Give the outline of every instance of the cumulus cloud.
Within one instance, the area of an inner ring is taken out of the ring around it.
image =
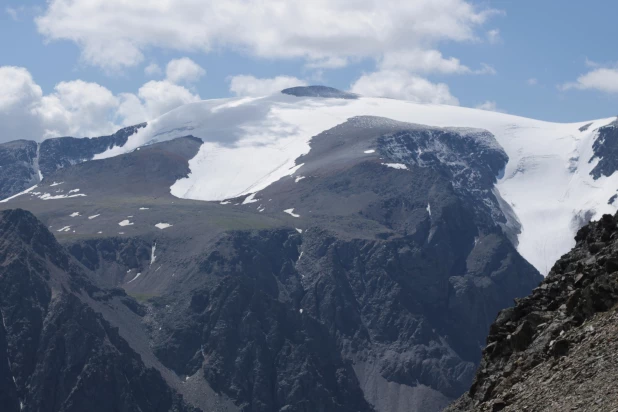
[[[486,35],[487,41],[491,44],[497,44],[501,42],[502,40],[500,35],[500,31],[497,29],[493,29],[488,31],[487,31]]]
[[[436,72],[448,74],[460,73],[469,73],[473,70],[464,65],[456,58],[444,58],[440,52],[436,50],[429,50],[415,49],[401,52],[391,52],[385,54],[380,64],[381,68],[386,69],[405,69],[420,73]]]
[[[496,112],[505,113],[505,111],[499,108],[498,107],[496,102],[494,101],[486,101],[476,106],[477,109],[479,109],[488,111],[492,111]]]
[[[3,65],[0,69],[0,142],[18,139],[30,139],[39,140],[46,137],[65,135],[81,135],[104,134],[113,131],[117,128],[113,121],[118,100],[109,90],[97,84],[79,80],[58,83],[51,94],[44,95],[39,85],[35,83],[30,73],[24,68]]]
[[[10,7],[6,7],[5,10],[6,13],[10,16],[12,20],[17,21],[19,21],[18,10],[15,8]]]
[[[422,103],[427,103],[457,105],[459,104],[458,99],[451,94],[448,86],[443,83],[433,83],[422,77],[404,71],[390,70],[383,70],[361,76],[357,81],[352,84],[351,91],[365,96],[397,98]]]
[[[158,64],[154,63],[150,64],[144,68],[144,73],[149,76],[151,76],[151,77],[160,75],[163,73],[161,68]]]
[[[42,125],[35,114],[37,108],[41,101],[43,94],[42,89],[36,84],[28,71],[23,68],[8,66],[0,67],[0,142],[27,137],[43,133]]]
[[[152,119],[181,105],[200,100],[200,96],[182,86],[166,80],[149,82],[140,87],[137,93],[124,93],[116,95],[106,88],[98,84],[79,80],[59,82],[51,93],[45,95],[26,68],[7,66],[0,66],[0,142],[21,139],[39,140],[50,137],[65,136],[99,136],[115,132],[120,127],[145,121]]]
[[[38,30],[49,40],[67,40],[79,45],[85,62],[109,69],[119,69],[141,63],[146,49],[159,48],[174,50],[208,52],[215,48],[230,48],[263,58],[304,58],[309,66],[325,68],[340,67],[350,59],[379,58],[386,52],[393,52],[414,48],[428,48],[442,41],[472,41],[478,38],[476,31],[493,14],[493,10],[480,8],[465,0],[368,0],[356,1],[351,8],[349,0],[324,0],[302,1],[274,0],[190,0],[134,2],[123,0],[48,0],[46,9],[36,20]]]
[[[200,96],[181,86],[172,83],[168,81],[150,81],[141,87],[138,91],[138,96],[141,101],[149,119],[156,117],[182,105],[200,100]]]
[[[119,100],[106,88],[95,83],[85,82],[81,80],[62,82],[56,85],[53,93],[42,97],[40,102],[34,111],[42,121],[45,128],[44,137],[63,135],[81,135],[88,136],[112,133],[117,129],[117,125],[113,122],[114,113]]]
[[[380,69],[386,70],[401,69],[410,71],[416,73],[431,73],[454,74],[495,74],[495,68],[483,63],[479,69],[473,70],[467,66],[462,64],[459,59],[453,57],[447,58],[443,57],[442,53],[436,50],[412,49],[404,51],[385,53],[379,64]]]
[[[249,75],[238,75],[230,78],[230,91],[238,96],[262,96],[272,94],[287,88],[298,86],[306,86],[308,83],[295,77],[285,76],[279,76],[272,78],[259,78]]]
[[[182,58],[176,59],[170,61],[167,66],[166,71],[167,80],[172,83],[191,83],[195,82],[205,75],[206,71],[200,66],[192,60],[186,57]]]
[[[614,68],[609,68],[599,67],[592,70],[585,74],[578,77],[576,81],[563,84],[558,86],[560,90],[565,91],[574,89],[581,90],[595,90],[611,94],[618,93],[618,69]],[[597,67],[592,65],[587,64],[591,67]]]

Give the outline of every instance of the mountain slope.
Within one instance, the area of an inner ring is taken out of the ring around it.
[[[471,390],[447,410],[452,411],[520,411],[524,410],[545,411],[568,410],[609,411],[618,407],[616,384],[616,329],[618,294],[618,216],[604,215],[601,220],[582,228],[577,234],[576,247],[557,262],[543,283],[529,296],[518,301],[515,307],[502,311],[491,328],[480,367]]]
[[[112,305],[90,302],[136,353],[194,408],[219,411],[323,410],[438,411],[470,388],[489,326],[499,311],[534,289],[543,278],[531,263],[543,271],[547,261],[570,245],[569,235],[598,213],[616,208],[609,200],[616,190],[611,158],[598,156],[612,141],[611,119],[582,124],[559,125],[476,110],[352,96],[329,89],[309,87],[268,97],[206,101],[181,107],[126,135],[126,141],[81,163],[64,162],[29,191],[0,204],[0,208],[23,208],[33,212],[82,266],[94,288],[121,288],[141,303],[118,297]],[[58,158],[78,159],[70,147],[84,144],[77,138],[58,142]]]
[[[192,137],[156,142],[119,156],[96,160],[58,170],[31,193],[14,198],[5,205],[26,207],[41,217],[73,255],[89,268],[101,285],[120,286],[147,305],[142,321],[157,359],[183,382],[178,391],[206,410],[205,399],[191,397],[190,385],[209,388],[233,400],[242,411],[319,410],[439,411],[469,387],[487,329],[495,314],[515,297],[526,295],[542,278],[519,254],[509,239],[509,217],[502,211],[500,195],[491,190],[509,158],[490,133],[475,129],[435,128],[362,115],[313,137],[309,152],[298,159],[297,173],[274,182],[260,192],[222,202],[208,202],[175,198],[165,191],[183,174],[188,173],[192,157],[202,146]]]
[[[133,150],[141,145],[191,134],[205,141],[199,152],[190,162],[191,174],[171,187],[172,194],[182,198],[219,201],[260,191],[282,177],[293,174],[300,165],[296,160],[310,151],[309,143],[312,137],[343,123],[356,116],[376,116],[404,122],[443,127],[468,127],[486,130],[493,134],[509,159],[495,187],[521,224],[518,251],[542,273],[547,273],[552,263],[573,246],[572,239],[577,229],[594,217],[598,218],[604,213],[614,213],[618,206],[609,202],[618,188],[618,177],[609,165],[603,174],[595,172],[605,163],[592,147],[606,140],[610,143],[613,127],[604,127],[616,119],[605,119],[587,123],[559,124],[544,122],[493,112],[449,106],[425,105],[396,100],[358,97],[351,99],[314,97],[317,93],[310,89],[295,90],[294,95],[282,94],[261,98],[212,100],[186,105],[158,118],[129,138],[126,146],[116,147],[96,157],[103,158]]]
[[[40,143],[29,141],[21,140],[0,144],[0,199],[7,199],[25,190],[42,181],[44,177],[62,168],[91,160],[96,154],[100,154],[117,146],[124,146],[127,142],[127,138],[141,128],[145,127],[146,123],[129,127],[120,130],[113,135],[94,138],[82,138],[64,137],[44,140]]]
[[[85,302],[89,300],[108,300],[113,297],[92,285],[80,266],[62,248],[47,229],[39,223],[33,215],[22,210],[11,210],[0,213],[0,308],[2,320],[0,331],[1,363],[0,376],[2,411],[97,411],[122,410],[192,411],[174,391],[170,389],[157,371],[144,365],[140,357],[105,319]]]

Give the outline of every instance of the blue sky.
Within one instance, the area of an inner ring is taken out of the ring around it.
[[[614,22],[618,3],[607,0],[585,3],[577,1],[530,1],[410,0],[411,8],[398,1],[351,0],[315,1],[308,10],[306,4],[268,0],[274,6],[260,15],[254,0],[230,0],[224,9],[211,0],[177,0],[171,14],[166,0],[152,0],[152,6],[129,7],[122,0],[4,0],[0,16],[0,68],[22,68],[18,82],[13,72],[3,71],[13,86],[11,102],[19,100],[13,95],[21,93],[38,95],[32,100],[2,105],[3,97],[0,89],[0,120],[19,118],[18,107],[36,108],[39,124],[32,134],[83,134],[105,132],[143,117],[153,117],[178,104],[199,99],[255,94],[297,82],[307,84],[324,84],[365,94],[499,110],[518,115],[559,122],[579,121],[618,115],[618,52],[613,46],[618,30]],[[178,80],[172,82],[165,72],[169,61],[183,59]],[[90,112],[75,107],[82,99],[93,108]],[[0,132],[14,134],[18,125]],[[355,11],[359,12],[343,17],[346,8]],[[413,57],[402,58],[412,49]],[[421,65],[417,61],[426,58],[428,63]],[[375,31],[367,35],[365,26]],[[56,86],[65,81],[62,91]],[[144,71],[150,65],[157,70]]]

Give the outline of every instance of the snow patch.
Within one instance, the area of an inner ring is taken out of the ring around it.
[[[398,169],[403,170],[408,170],[407,166],[403,164],[397,163],[383,163],[381,164],[390,168]]]
[[[17,194],[0,201],[0,203],[5,203],[13,199],[23,195],[29,193],[33,190],[39,186],[35,185]]]
[[[430,217],[432,214],[431,210],[431,206],[428,202],[427,207],[426,209]]]
[[[366,154],[371,154],[375,153],[375,150],[371,149],[372,150],[367,150],[363,152]]]
[[[97,218],[99,215],[100,217],[100,214],[96,214],[96,215],[89,216],[88,219],[91,220]]]
[[[80,212],[74,212],[68,216],[72,217],[76,217],[80,216]]]
[[[290,208],[292,209],[288,209],[284,210],[284,213],[286,213],[296,218],[299,218],[300,216],[300,215],[293,213],[294,209],[295,208]]]
[[[301,234],[303,233],[303,230],[298,228],[296,228],[296,231]]]
[[[62,184],[65,182],[55,182],[55,180],[50,186],[50,187],[54,187]]]
[[[128,221],[130,220],[124,220],[120,222],[117,224],[124,227],[125,226],[135,225],[133,224],[135,223]]]
[[[257,198],[256,200],[255,197],[256,193],[253,193],[246,197],[242,203],[242,205],[244,205],[258,202]]]
[[[139,210],[149,210],[149,208],[144,207],[140,207]]]
[[[52,195],[48,193],[46,193],[39,197],[39,199],[44,200],[53,200],[64,199],[80,197],[84,197],[88,196],[84,194],[64,195]]]
[[[174,226],[168,223],[158,223],[154,225],[156,226],[155,227],[162,230]]]
[[[135,277],[128,282],[129,283],[131,283],[141,276],[141,273],[137,273]]]
[[[296,176],[295,183],[297,183],[302,180],[305,179],[305,176],[298,176],[297,178]]]
[[[62,228],[58,230],[56,231],[58,232],[69,232],[71,230],[71,226],[66,226]]]
[[[151,252],[151,256],[150,265],[151,267],[154,262],[155,262],[156,258],[155,252],[156,250],[156,241],[153,245]]]

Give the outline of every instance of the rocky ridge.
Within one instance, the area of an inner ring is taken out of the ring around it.
[[[558,260],[542,284],[528,297],[516,300],[516,305],[501,312],[491,327],[482,361],[470,391],[446,410],[450,412],[479,411],[613,411],[618,410],[618,395],[616,369],[618,365],[618,313],[616,306],[618,302],[618,216],[604,215],[601,220],[584,227],[577,232],[575,249]]]
[[[91,282],[88,274],[58,243],[53,236],[31,213],[17,209],[0,212],[0,313],[2,320],[0,331],[0,410],[9,412],[26,411],[44,411],[55,412],[84,411],[137,410],[187,412],[197,410],[186,405],[180,396],[170,388],[158,371],[145,365],[142,359],[119,333],[92,305],[109,305],[115,300],[123,301],[134,311],[140,306],[119,289],[100,289]]]
[[[0,144],[0,199],[5,199],[23,191],[28,188],[42,181],[43,177],[50,175],[60,169],[88,161],[93,159],[96,155],[114,147],[124,145],[129,137],[140,129],[146,126],[146,122],[138,125],[126,127],[111,135],[92,138],[85,138],[63,137],[47,139],[39,143],[32,141],[18,140]]]

